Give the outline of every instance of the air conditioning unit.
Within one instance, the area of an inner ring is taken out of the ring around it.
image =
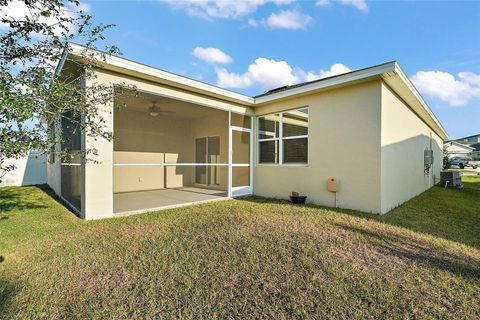
[[[461,175],[462,176],[461,172],[455,171],[443,171],[439,174],[441,179],[440,184],[446,188],[449,187],[462,188],[463,186],[461,179]]]

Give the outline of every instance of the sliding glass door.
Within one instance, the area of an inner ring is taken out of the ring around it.
[[[216,136],[212,137],[207,137],[197,138],[195,141],[195,162],[197,163],[204,164],[202,163],[211,164],[218,163],[220,156],[220,137]],[[195,166],[195,183],[202,185],[219,185],[218,172],[218,166],[208,166]]]

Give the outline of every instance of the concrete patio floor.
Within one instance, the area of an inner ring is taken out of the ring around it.
[[[228,199],[226,191],[206,189],[195,187],[182,187],[184,188],[165,189],[146,191],[116,193],[113,195],[114,205],[114,212],[115,216],[126,215],[177,207],[197,203],[219,200]]]

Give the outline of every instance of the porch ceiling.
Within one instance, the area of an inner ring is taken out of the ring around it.
[[[225,113],[226,111],[200,105],[194,104],[187,102],[147,93],[141,93],[136,96],[132,94],[121,94],[116,96],[115,101],[122,106],[120,110],[124,109],[139,112],[149,113],[149,108],[154,101],[161,111],[175,112],[173,113],[161,113],[160,116],[177,117],[189,119],[193,119],[216,115]]]

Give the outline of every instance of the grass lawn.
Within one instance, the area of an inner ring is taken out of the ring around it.
[[[465,188],[470,188],[479,189],[480,191],[480,176],[464,176],[462,177],[462,181],[463,183]]]
[[[189,318],[212,319],[260,318],[274,319],[297,318],[423,318],[480,319],[480,191],[473,188],[460,190],[433,188],[383,217],[312,206],[296,207],[281,201],[259,198],[226,201],[121,218],[85,222],[76,218],[53,198],[50,190],[45,187],[0,188],[0,253],[5,259],[0,264],[0,316],[6,319],[57,318]]]

